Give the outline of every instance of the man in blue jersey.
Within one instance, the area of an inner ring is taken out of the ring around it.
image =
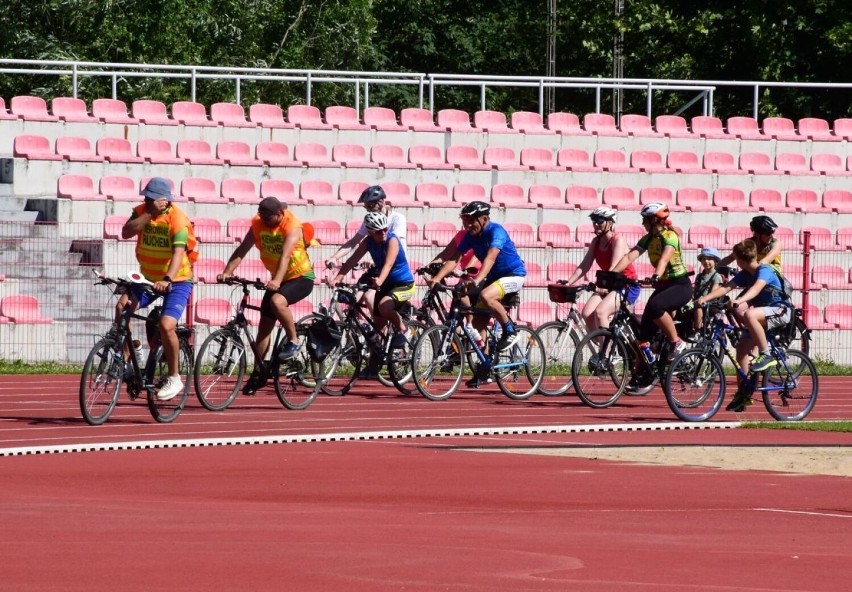
[[[428,282],[430,286],[435,285],[455,268],[460,257],[469,250],[473,250],[474,254],[483,263],[478,273],[468,281],[475,290],[479,290],[479,302],[489,309],[502,326],[503,330],[497,349],[503,350],[511,346],[516,336],[516,331],[501,301],[508,294],[519,292],[523,286],[526,274],[525,266],[503,225],[490,221],[490,205],[481,201],[474,201],[463,206],[460,217],[466,234],[457,245],[446,253],[446,261],[441,269]],[[472,323],[481,332],[485,328],[488,319],[477,315]]]

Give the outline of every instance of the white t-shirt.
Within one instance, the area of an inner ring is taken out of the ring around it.
[[[399,240],[403,252],[407,255],[407,246],[406,242],[407,228],[407,222],[405,216],[396,212],[392,212],[388,217],[389,226],[388,227],[388,232],[394,234]],[[359,240],[363,239],[368,234],[364,223],[362,223],[356,234]]]

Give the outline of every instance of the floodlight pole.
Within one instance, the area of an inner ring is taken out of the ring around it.
[[[556,28],[557,6],[557,0],[548,0],[547,48],[546,49],[546,77],[551,78],[556,76]],[[548,86],[545,90],[545,114],[549,114],[555,111],[555,86]]]
[[[614,36],[613,53],[613,79],[621,79],[624,75],[624,37],[622,24],[622,20],[624,13],[626,0],[614,0],[615,21],[617,28]],[[617,124],[619,124],[623,108],[623,89],[619,87],[613,88],[613,115]]]

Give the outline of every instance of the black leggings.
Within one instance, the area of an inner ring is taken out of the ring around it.
[[[639,340],[643,342],[650,341],[656,332],[657,327],[654,321],[662,317],[665,312],[676,311],[690,301],[692,294],[692,286],[688,276],[662,282],[650,297],[646,304],[640,323]]]

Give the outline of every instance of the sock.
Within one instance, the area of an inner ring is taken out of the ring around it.
[[[515,333],[516,331],[515,327],[511,320],[504,324],[503,327],[504,331],[508,333]]]

